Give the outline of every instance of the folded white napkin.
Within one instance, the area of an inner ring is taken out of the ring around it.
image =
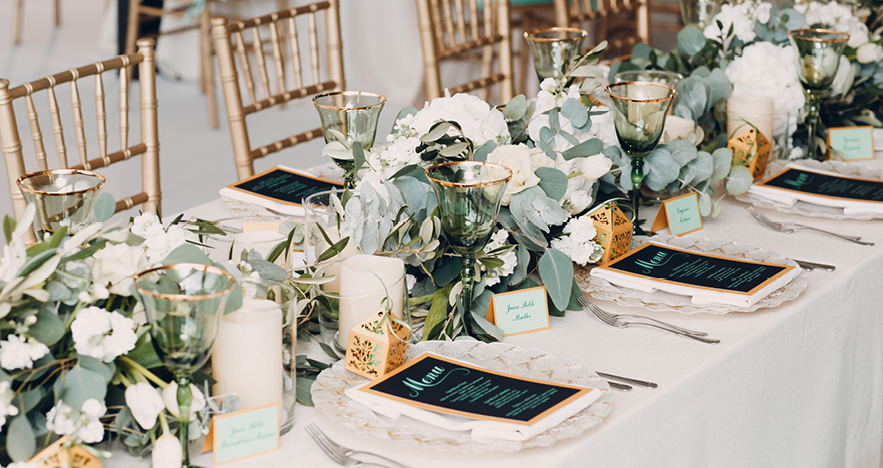
[[[770,200],[774,202],[791,206],[800,201],[813,204],[838,208],[842,208],[845,214],[876,213],[883,213],[883,204],[870,202],[856,201],[852,201],[825,197],[806,193],[794,192],[773,187],[752,185],[749,189],[747,193],[754,195]],[[834,172],[812,169],[812,172],[831,176],[842,177],[842,174],[838,174]],[[791,167],[804,170],[811,170],[797,164],[790,164],[786,167]]]
[[[379,396],[360,391],[359,389],[372,382],[367,383],[347,389],[344,393],[354,400],[364,405],[374,412],[387,418],[394,419],[404,416],[450,431],[471,431],[472,438],[488,438],[517,441],[524,441],[556,426],[593,403],[602,395],[602,390],[594,389],[529,426],[525,425],[505,422],[473,419],[440,413],[420,408]]]
[[[302,206],[273,201],[269,198],[261,197],[241,190],[225,187],[219,190],[219,193],[222,197],[256,205],[283,213],[300,218],[306,214]],[[296,169],[280,165],[277,167],[302,175],[310,177],[317,177],[308,171]]]
[[[601,278],[615,285],[650,293],[658,290],[679,295],[690,296],[692,304],[724,304],[739,307],[750,307],[770,294],[788,283],[803,271],[798,267],[796,267],[753,294],[742,294],[734,292],[716,291],[711,291],[703,288],[669,283],[648,278],[643,278],[608,269],[595,268],[590,271],[591,276]]]

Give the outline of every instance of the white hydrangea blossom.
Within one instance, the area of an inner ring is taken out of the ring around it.
[[[109,362],[133,349],[137,341],[137,337],[134,331],[134,321],[121,315],[117,312],[110,312],[98,307],[93,306],[79,311],[76,318],[71,325],[71,329],[76,351],[81,354],[90,356],[105,362]]]
[[[10,403],[15,399],[15,395],[11,388],[10,381],[2,381],[0,384],[0,430],[5,425],[7,416],[11,416],[13,417],[19,414],[18,408]]]
[[[593,263],[600,259],[603,254],[603,246],[593,241],[597,234],[593,221],[589,216],[583,216],[572,218],[563,229],[564,236],[553,239],[551,243],[552,247],[569,256],[573,262],[584,266],[589,263]]]
[[[49,353],[49,349],[42,343],[35,339],[19,335],[10,334],[6,340],[0,341],[0,367],[9,370],[13,370],[33,367],[33,362],[41,358]]]
[[[713,18],[711,22],[703,31],[705,37],[711,39],[718,39],[724,33],[728,32],[732,24],[734,34],[739,40],[746,44],[756,39],[755,22],[765,24],[769,22],[772,4],[767,2],[747,1],[735,5],[729,4],[722,5],[720,12]],[[723,25],[723,31],[717,25],[718,21]]]
[[[484,273],[485,283],[486,286],[492,286],[498,284],[501,278],[512,274],[517,264],[517,255],[514,248],[504,254],[495,256],[504,262],[502,267],[486,269]],[[492,235],[490,240],[484,249],[485,254],[505,245],[508,238],[508,231],[501,229]],[[485,268],[482,264],[483,270]]]
[[[131,296],[130,287],[133,283],[133,278],[135,274],[147,268],[149,264],[143,246],[130,246],[124,243],[113,245],[108,245],[104,248],[97,251],[92,257],[92,269],[91,273],[93,282],[106,288],[111,293],[122,296]]]
[[[171,251],[185,243],[186,231],[181,227],[177,225],[172,225],[165,228],[160,220],[155,214],[149,213],[144,213],[134,219],[131,229],[132,233],[145,239],[143,245],[148,261],[152,264],[160,263]]]
[[[58,400],[56,404],[46,415],[46,429],[62,436],[68,436],[78,442],[91,443],[96,443],[102,440],[104,433],[103,425],[99,419],[107,411],[104,403],[96,399],[88,399],[83,404],[80,410],[76,410],[65,404],[62,400]]]
[[[745,47],[741,57],[736,57],[726,70],[727,77],[733,85],[733,96],[746,95],[763,96],[773,98],[775,111],[774,122],[774,134],[781,134],[786,128],[789,136],[793,134],[797,128],[800,110],[805,106],[805,96],[796,71],[793,46],[788,45],[780,47],[768,42],[760,42]]]

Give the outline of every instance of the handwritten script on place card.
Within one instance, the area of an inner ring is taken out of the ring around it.
[[[702,223],[698,200],[698,196],[694,191],[680,196],[665,200],[657,215],[657,217],[651,229],[654,232],[668,227],[673,235],[679,236],[696,231],[702,228]]]
[[[591,389],[524,378],[493,371],[430,353],[424,353],[390,374],[358,390],[432,411],[474,419],[499,421],[524,425],[530,425],[591,391]]]
[[[873,126],[862,126],[860,127],[832,127],[828,128],[827,144],[833,152],[831,159],[841,159],[845,161],[867,160],[874,159]]]
[[[542,286],[493,295],[488,311],[487,319],[501,329],[504,337],[519,334],[545,330],[550,328],[546,289]]]
[[[801,168],[789,167],[764,181],[759,185],[777,189],[845,200],[862,201],[883,203],[883,181],[853,178],[820,173]]]
[[[215,465],[221,464],[276,450],[279,446],[279,417],[280,405],[275,404],[213,417],[212,423],[214,460]]]

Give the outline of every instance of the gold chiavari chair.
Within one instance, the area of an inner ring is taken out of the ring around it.
[[[556,20],[557,25],[561,27],[581,27],[582,23],[587,21],[596,20],[595,37],[590,48],[604,40],[608,41],[608,50],[619,50],[625,53],[630,53],[629,47],[639,42],[650,43],[649,24],[649,0],[555,0]],[[609,34],[609,26],[618,26],[626,33],[624,37],[619,37]],[[625,19],[610,18],[614,15],[625,16]]]
[[[13,44],[18,45],[21,40],[22,27],[23,23],[24,0],[16,0],[16,7],[14,16],[13,39]],[[56,27],[61,25],[61,19],[60,0],[54,0],[54,19]]]
[[[115,212],[131,208],[138,203],[143,204],[143,211],[159,214],[161,201],[155,62],[153,39],[141,39],[136,54],[118,56],[114,59],[70,70],[11,88],[8,80],[0,79],[0,147],[4,156],[10,193],[16,218],[27,206],[15,180],[26,173],[22,143],[17,125],[13,103],[16,99],[24,99],[35,153],[40,170],[48,170],[47,154],[32,94],[46,90],[57,155],[60,168],[95,170],[141,155],[142,192],[117,201]],[[108,135],[103,74],[117,70],[120,74],[120,132],[121,150],[109,154],[107,146]],[[96,115],[99,157],[91,160],[87,156],[87,147],[78,82],[87,76],[94,76]],[[79,165],[69,166],[67,150],[55,88],[63,83],[70,83],[71,104]],[[140,109],[141,143],[129,145],[129,82],[126,69],[132,64],[140,67]]]
[[[456,86],[447,86],[451,94],[481,89],[483,99],[487,99],[487,87],[500,83],[500,104],[507,103],[514,95],[509,9],[509,0],[484,0],[480,10],[477,0],[417,0],[419,26],[424,59],[426,94],[430,100],[444,95],[439,66],[443,60],[468,58],[471,52],[481,51],[481,75],[478,79]],[[496,56],[499,70],[494,72],[493,62]]]
[[[225,18],[212,18],[212,34],[219,65],[221,82],[229,122],[238,177],[244,179],[254,174],[254,160],[324,135],[321,128],[311,130],[253,149],[250,143],[246,120],[247,116],[293,100],[308,97],[324,91],[343,90],[345,85],[338,0],[327,0],[243,21],[230,22]],[[300,28],[296,22],[297,17],[306,17],[308,28],[310,85],[305,84],[299,41]],[[320,76],[320,59],[317,14],[325,12],[325,41],[327,60],[327,79],[323,82]],[[289,89],[285,54],[286,39],[289,45],[295,88]],[[268,37],[272,47],[272,69],[268,70],[263,41]],[[260,100],[250,58],[254,57],[262,94]],[[241,71],[249,102],[244,104],[240,87],[240,75]],[[276,82],[276,93],[271,86],[271,74]],[[251,44],[246,44],[244,37],[251,35]]]

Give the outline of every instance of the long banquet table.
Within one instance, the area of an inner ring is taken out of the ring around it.
[[[728,196],[718,219],[706,219],[704,228],[690,235],[714,239],[728,239],[803,260],[835,264],[837,272],[809,271],[808,288],[797,299],[775,308],[746,313],[683,315],[675,312],[651,313],[654,317],[708,333],[722,342],[711,346],[651,329],[607,327],[584,311],[568,312],[566,317],[551,319],[551,330],[505,338],[505,342],[540,349],[601,371],[655,381],[659,389],[614,393],[613,409],[604,422],[579,437],[550,446],[513,453],[464,453],[453,450],[437,452],[411,446],[400,446],[333,425],[316,408],[297,406],[295,427],[281,438],[279,451],[227,465],[232,468],[247,467],[335,466],[306,435],[304,426],[315,422],[335,440],[349,447],[380,452],[413,467],[649,467],[883,467],[883,267],[883,232],[880,221],[831,221],[766,211],[773,220],[792,220],[861,237],[878,244],[869,248],[810,233],[783,234],[771,231],[750,217],[742,204]],[[186,211],[207,218],[229,216],[229,212],[220,200]],[[105,467],[146,466],[146,462],[118,453]],[[318,349],[299,342],[299,353],[308,350],[313,358],[328,360]],[[599,301],[610,312],[642,312]],[[211,467],[210,454],[202,454],[194,462]],[[641,212],[652,220],[653,208]]]

